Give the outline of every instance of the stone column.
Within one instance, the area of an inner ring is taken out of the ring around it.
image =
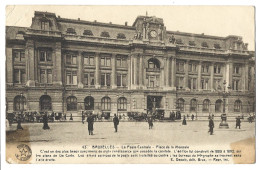
[[[95,62],[96,67],[95,72],[95,80],[96,78],[95,83],[95,88],[100,88],[101,87],[100,82],[100,56],[99,58],[100,53],[97,52],[95,56],[95,60],[96,64]]]
[[[6,77],[7,75],[6,79],[6,83],[12,85],[13,83],[13,69],[14,71],[13,66],[13,59],[12,48],[6,48]]]
[[[129,55],[127,59],[128,69],[128,88],[130,91],[131,87],[131,56]]]
[[[226,87],[228,87],[230,84],[231,89],[234,87],[232,87],[233,73],[233,64],[230,60],[228,64],[229,65],[229,69],[227,73],[228,75],[229,73],[229,76],[228,83]]]
[[[137,57],[135,54],[134,59],[134,86],[136,87],[138,84],[138,76],[137,63]]]
[[[185,73],[184,82],[184,88],[188,88],[188,77],[189,73],[188,72],[189,61],[188,59],[185,63],[185,68],[184,69]]]
[[[54,69],[53,67],[54,73],[53,77],[54,79],[53,84],[56,85],[61,86],[62,84],[62,74],[64,74],[66,73],[63,73],[62,68],[62,61],[61,46],[61,42],[56,42],[55,45],[53,60],[54,62]]]
[[[250,91],[254,91],[255,89],[254,90],[255,86],[254,88],[255,84],[255,79],[254,74],[255,76],[255,70],[254,66],[252,66],[250,72],[251,70],[251,83],[249,84],[250,88]]]
[[[212,61],[210,68],[210,89],[213,90],[214,88],[214,67],[215,63],[213,62]]]
[[[112,89],[113,89],[117,88],[116,79],[117,75],[116,74],[116,55],[114,54],[112,54],[112,58],[111,62],[112,70],[111,79],[111,83]]]
[[[166,82],[166,87],[169,87],[170,85],[170,59],[168,58],[166,58],[166,72],[165,76]]]
[[[172,62],[171,73],[171,80],[172,78],[171,86],[174,87],[175,87],[176,73],[176,59],[174,58],[172,58]]]
[[[82,52],[79,52],[78,55],[77,59],[78,57],[77,65],[78,63],[78,73],[77,71],[78,75],[77,73],[78,77],[78,88],[83,88],[84,86],[82,82],[83,76],[83,70],[84,72],[83,65],[83,61],[82,57],[83,59],[82,54],[83,56]]]
[[[28,40],[26,43],[26,50],[25,54],[26,62],[26,67],[27,81],[26,85],[29,86],[35,86],[35,71],[34,54],[35,56],[34,51],[34,41],[32,40]]]
[[[139,65],[140,63],[139,70],[139,85],[142,89],[144,84],[143,71],[144,73],[143,66],[143,55],[141,55],[140,57],[140,61]]]
[[[248,62],[246,62],[244,66],[244,77],[243,75],[242,80],[244,80],[243,83],[243,87],[244,85],[243,91],[248,91]]]
[[[198,85],[197,89],[200,90],[201,90],[201,71],[202,63],[200,60],[198,67],[198,81],[197,85]]]

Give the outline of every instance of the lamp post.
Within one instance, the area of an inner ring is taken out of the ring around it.
[[[219,126],[219,128],[229,128],[229,126],[227,122],[225,121],[227,121],[226,108],[226,100],[227,98],[230,94],[229,89],[231,88],[230,85],[227,87],[226,86],[227,82],[226,84],[226,80],[224,80],[223,85],[223,91],[221,93],[223,97],[223,114],[221,116],[221,122]],[[225,89],[227,88],[228,90]]]
[[[23,93],[20,93],[20,102],[19,100],[20,104],[20,110],[22,114],[24,110],[24,104]]]

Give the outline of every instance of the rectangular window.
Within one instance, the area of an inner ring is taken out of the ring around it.
[[[41,52],[40,50],[40,54],[39,58],[40,56],[40,61],[43,62],[48,61],[46,62],[51,62],[52,60],[52,52],[49,50],[42,50]]]
[[[77,85],[77,73],[78,72],[74,71],[72,73],[73,78],[72,76],[73,80],[72,81],[73,83],[73,85]]]
[[[127,75],[122,75],[122,86],[125,87],[127,86]]]
[[[214,66],[214,73],[216,74],[220,74],[221,72],[221,65],[219,64],[215,65]]]
[[[88,79],[89,81],[88,77],[88,73],[85,73],[84,76],[84,84],[87,85],[88,85]]]
[[[126,57],[122,56],[118,56],[117,59],[116,63],[117,67],[126,67],[127,65],[127,61]],[[149,66],[149,68],[150,68],[150,67]]]
[[[110,74],[106,74],[106,85],[109,86],[110,86]]]
[[[176,83],[177,87],[182,88],[184,87],[184,78],[182,77],[177,77],[177,82]]]
[[[84,64],[85,65],[94,65],[94,56],[89,54],[88,54],[84,56],[84,62],[83,60]]]
[[[197,89],[197,79],[195,77],[193,80],[193,89]]]
[[[121,86],[121,74],[118,74],[117,77],[117,86]]]
[[[74,55],[67,54],[66,57],[66,64],[72,65],[70,64],[76,65],[77,63],[77,57],[78,56]]]
[[[67,71],[66,76],[66,84],[69,85],[77,85],[77,71]]]
[[[26,73],[25,70],[20,70],[21,74],[21,83],[24,84],[25,82],[26,77]]]
[[[46,83],[47,81],[46,74],[44,69],[41,69],[40,72],[40,82],[42,83]]]
[[[105,66],[105,58],[101,58],[101,66]]]
[[[14,62],[25,62],[25,54],[24,50],[14,50],[13,52],[13,56]]]
[[[72,59],[72,64],[77,64],[77,56],[74,56],[73,54]]]
[[[184,72],[184,62],[177,62],[177,71],[182,72]]]
[[[111,65],[111,57],[106,56],[102,56],[104,57],[101,57],[101,66],[103,66],[110,67]]]
[[[188,71],[191,72],[192,70],[192,64],[189,64]]]
[[[52,71],[53,70],[49,69],[47,71],[47,83],[52,83]]]
[[[71,55],[66,55],[66,64],[71,64],[72,63],[71,59]]]
[[[20,72],[18,69],[15,69],[14,72],[14,83],[20,83],[20,74],[19,76]]]
[[[44,30],[48,30],[49,29],[49,25],[48,22],[44,21],[42,21],[41,24],[41,29]]]
[[[235,74],[239,74],[240,73],[240,69],[239,66],[234,66],[233,73]]]
[[[94,85],[94,73],[84,73],[84,84],[87,85]]]
[[[239,86],[239,80],[233,80],[232,83],[232,90],[239,90],[240,89]]]
[[[202,79],[201,82],[201,89],[208,90],[208,79]]]
[[[117,74],[117,86],[121,87],[120,86],[126,87],[127,81],[126,77],[127,79],[127,75],[125,74]]]
[[[94,79],[95,81],[94,77],[94,73],[90,73],[90,85],[94,85]]]

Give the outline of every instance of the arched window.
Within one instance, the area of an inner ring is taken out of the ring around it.
[[[103,111],[110,111],[111,109],[111,99],[108,97],[103,97],[101,100],[101,107]]]
[[[48,111],[52,110],[52,106],[51,97],[47,95],[44,95],[40,97],[40,110],[43,111]]]
[[[196,99],[192,99],[190,103],[190,111],[196,111],[197,107],[197,103]]]
[[[127,99],[124,97],[120,97],[117,102],[117,105],[118,111],[126,111],[127,109]]]
[[[155,68],[160,68],[160,64],[159,60],[155,58],[152,58],[148,60],[148,68],[154,69]]]
[[[14,111],[23,111],[25,108],[26,102],[26,98],[23,96],[16,96],[14,99]]]
[[[234,104],[234,112],[241,112],[242,104],[243,103],[239,100],[236,100]]]
[[[74,96],[69,96],[67,99],[67,111],[76,111],[77,109],[77,98]]]
[[[222,112],[223,108],[222,110],[222,100],[220,99],[218,99],[215,104],[215,112]]]
[[[91,96],[87,96],[84,100],[85,110],[94,110],[94,98]]]
[[[205,99],[203,102],[203,111],[208,112],[210,107],[210,100],[209,99]]]
[[[181,110],[179,111],[184,111],[184,103],[185,103],[184,99],[181,98],[177,100],[177,109]]]

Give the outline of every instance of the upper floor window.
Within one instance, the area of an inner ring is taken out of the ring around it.
[[[75,64],[73,65],[77,64],[77,56],[76,55],[68,54],[66,56],[66,64]]]
[[[111,65],[111,57],[109,56],[102,56],[101,59],[101,66],[105,66],[110,67]]]
[[[122,87],[126,87],[127,83],[127,75],[125,74],[117,74],[117,86]]]
[[[148,68],[160,68],[160,64],[158,59],[152,58],[148,60]]]
[[[197,79],[195,78],[189,78],[188,81],[188,87],[191,89],[197,89]]]
[[[195,63],[189,63],[188,71],[191,72],[197,72],[197,64]]]
[[[66,84],[69,85],[77,85],[77,71],[67,71],[66,74]]]
[[[240,85],[239,82],[241,81],[237,80],[233,80],[232,83],[232,90],[239,90],[240,87],[238,86]]]
[[[95,78],[94,77],[94,73],[84,73],[84,84],[88,86],[89,85],[94,85],[94,82]]]
[[[91,30],[84,30],[83,35],[89,36],[93,36],[93,34]]]
[[[201,89],[208,90],[209,84],[209,80],[207,79],[201,79]]]
[[[26,69],[14,69],[14,78],[13,76],[14,83],[24,84],[25,82],[26,77],[25,70]]]
[[[111,82],[110,77],[110,73],[102,73],[101,76],[101,86],[110,86]]]
[[[41,21],[41,29],[44,30],[49,30],[49,22],[47,21]]]
[[[100,36],[103,37],[109,38],[110,36],[108,32],[104,31],[105,32],[102,32]]]
[[[160,83],[160,79],[158,75],[157,76],[155,75],[151,75],[153,76],[148,76],[148,87],[159,87]]]
[[[40,83],[48,83],[48,84],[52,83],[52,70],[50,69],[41,69],[40,72]]]
[[[209,64],[202,64],[201,71],[202,69],[202,73],[209,73]]]
[[[125,34],[121,33],[118,33],[117,35],[117,39],[126,39],[126,38]]]
[[[219,79],[214,79],[214,85],[213,85],[215,90],[221,90],[222,89],[221,84],[221,80]]]
[[[84,65],[94,65],[94,55],[92,54],[85,54],[84,57]]]
[[[127,67],[127,58],[124,56],[117,56],[117,67]]]
[[[205,48],[208,48],[208,46],[207,42],[202,42],[201,46]]]
[[[176,63],[177,69],[177,71],[182,72],[184,72],[184,62],[181,61]]]
[[[40,50],[40,61],[43,62],[51,62],[52,60],[52,51],[48,50]]]
[[[220,44],[214,44],[214,48],[217,49],[221,49],[221,48]]]
[[[13,54],[14,62],[25,62],[25,54],[24,50],[13,50]]]
[[[220,74],[221,72],[221,65],[219,64],[215,64],[214,67],[214,73],[216,74]]]
[[[76,32],[74,28],[67,28],[67,32],[66,30],[67,34],[76,34]]]
[[[195,41],[189,41],[189,46],[196,46],[196,45]]]
[[[184,77],[177,77],[176,82],[176,86],[181,88],[184,87]]]
[[[238,65],[234,65],[233,69],[233,73],[236,74],[240,74],[240,66]]]

